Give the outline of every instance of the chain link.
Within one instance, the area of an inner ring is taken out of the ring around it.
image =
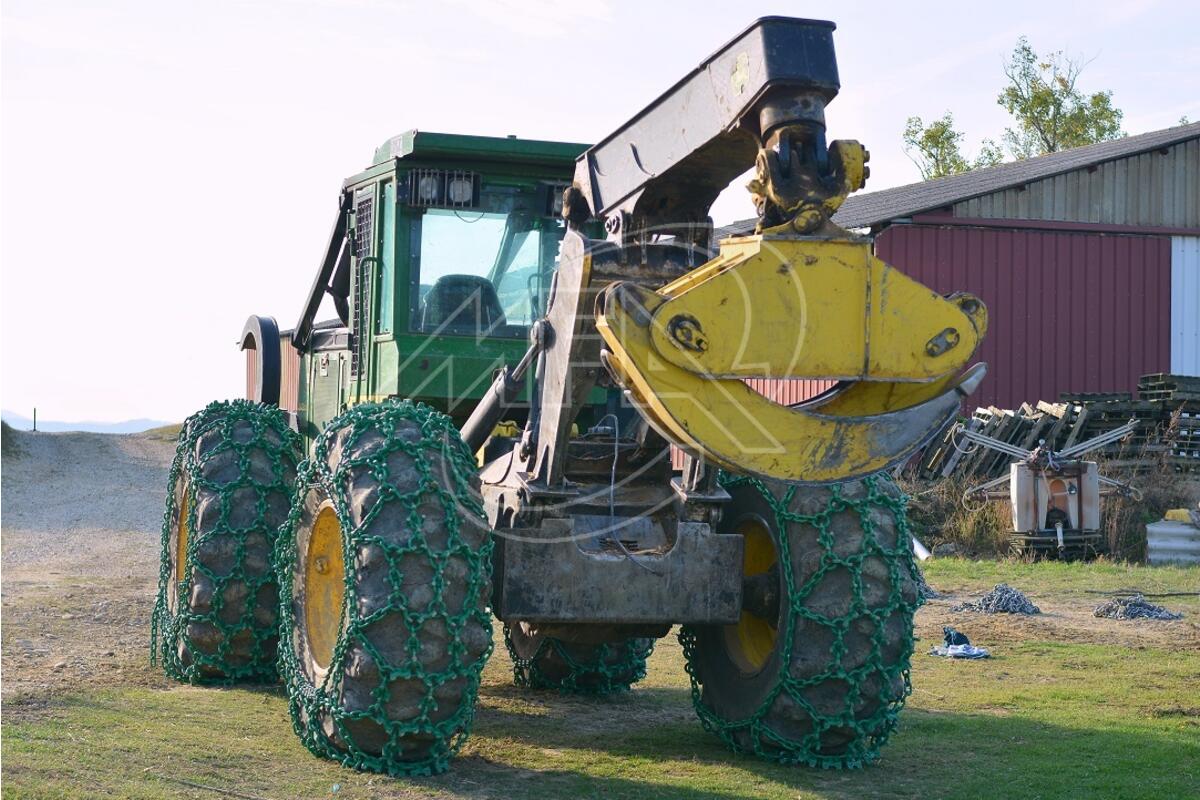
[[[276,681],[275,575],[270,562],[277,532],[267,500],[277,492],[284,503],[291,493],[300,441],[277,408],[240,399],[213,403],[184,421],[169,474],[166,507],[162,525],[159,588],[151,620],[150,663],[161,662],[165,673],[178,681],[219,685]],[[177,485],[182,478],[185,485],[188,535],[182,580],[176,585],[177,607],[173,613],[167,600],[173,569],[170,540],[176,509]],[[205,478],[205,467],[216,459],[229,460],[228,452],[233,452],[238,476],[229,482]],[[257,498],[252,521],[245,521],[245,508],[237,500],[240,490],[251,490]],[[260,554],[264,569],[247,570],[248,549]],[[216,434],[217,443],[200,454],[197,441],[211,432]],[[212,599],[193,608],[193,587],[197,581],[203,582],[198,593]],[[237,598],[244,604],[235,615],[225,614],[227,598]],[[268,595],[269,621],[260,617],[264,589]],[[216,498],[205,503],[204,530],[199,525],[201,498]],[[265,456],[270,463],[266,474],[255,461]],[[250,537],[262,538],[261,546],[249,547]]]
[[[690,677],[693,704],[704,728],[716,734],[733,749],[779,763],[800,763],[823,768],[855,768],[878,760],[879,752],[897,725],[898,714],[911,690],[910,665],[914,643],[911,635],[913,615],[922,602],[919,596],[907,601],[900,592],[904,579],[916,580],[916,569],[909,541],[911,535],[906,516],[907,496],[892,496],[881,489],[882,475],[863,479],[866,495],[857,499],[846,496],[839,485],[833,486],[827,508],[807,516],[789,510],[798,487],[788,486],[780,499],[758,478],[723,474],[720,482],[727,488],[751,483],[771,505],[778,533],[777,545],[787,614],[778,636],[780,675],[760,706],[739,719],[725,720],[703,702],[700,681],[696,673],[697,635],[686,625],[679,633]],[[803,618],[830,629],[833,641],[824,670],[803,679],[789,674],[795,642],[794,627]],[[853,598],[845,615],[834,619],[814,612],[805,603],[830,572],[842,568],[850,572]],[[799,586],[794,571],[789,528],[805,524],[817,529],[821,556],[819,567]],[[889,566],[890,594],[886,605],[869,607],[865,601],[861,568],[867,557],[879,557]],[[869,655],[857,669],[845,669],[841,663],[847,651],[846,636],[853,620],[869,616],[876,622]],[[855,553],[839,557],[835,550],[834,517],[846,510],[857,512],[864,534],[862,547]],[[810,732],[798,738],[771,724],[771,709],[782,692],[812,722]],[[843,705],[836,713],[823,713],[805,695],[824,684],[849,686]],[[897,612],[906,621],[908,634],[902,644],[899,658],[884,656],[885,622]],[[872,510],[885,509],[896,521],[895,549],[884,548],[876,537]],[[822,734],[833,729],[854,731],[854,736],[841,753],[823,752]],[[872,691],[885,699],[873,713],[860,717],[860,701]],[[904,687],[899,697],[887,697],[885,693],[899,679]]]
[[[992,590],[977,600],[963,602],[952,607],[951,612],[975,612],[988,614],[1003,613],[1030,615],[1041,614],[1040,610],[1028,597],[1018,590],[1004,583],[996,585]]]
[[[649,638],[633,638],[621,642],[590,645],[573,645],[553,637],[545,637],[531,657],[520,658],[512,640],[510,626],[504,625],[504,641],[513,664],[514,682],[519,687],[530,689],[552,689],[567,693],[599,696],[626,690],[645,677],[647,660],[653,651],[654,640]],[[558,661],[567,674],[560,678],[551,677],[542,667],[549,661]],[[581,658],[571,653],[572,648],[578,650],[587,649],[587,658]]]
[[[1148,602],[1142,594],[1135,594],[1131,596],[1114,597],[1096,606],[1093,611],[1094,616],[1120,620],[1141,619],[1170,620],[1179,620],[1183,618],[1183,614],[1170,611],[1164,607]]]
[[[290,517],[281,530],[275,555],[280,589],[281,630],[286,633],[278,651],[295,731],[311,752],[354,768],[401,776],[430,775],[442,772],[463,745],[471,727],[482,669],[492,650],[492,622],[486,607],[490,596],[492,542],[479,496],[471,481],[476,472],[474,459],[447,416],[407,400],[390,400],[384,403],[356,405],[331,422],[317,441],[313,457],[303,464]],[[297,529],[309,487],[320,487],[331,501],[342,526],[346,576],[342,625],[325,679],[316,685],[307,678],[291,635],[298,622],[293,608],[293,571],[297,558]],[[379,674],[370,690],[371,704],[365,709],[348,710],[343,702],[345,686],[356,678],[349,658],[351,647],[371,660]],[[387,596],[368,596],[352,566],[367,547],[386,556]],[[378,501],[351,527],[350,484],[366,471],[378,482]],[[429,567],[431,600],[420,609],[412,603],[413,578],[405,579],[416,555]],[[438,503],[445,514],[445,545],[431,543],[425,535],[420,505]],[[443,669],[433,669],[421,654],[426,648],[443,646],[421,630],[428,623],[444,627],[447,642]],[[399,538],[396,530],[376,530],[373,523],[387,504],[403,506],[407,528]],[[406,633],[403,658],[388,658],[379,641],[386,627],[398,622]],[[399,486],[388,465],[401,452],[419,476],[410,486]],[[405,706],[419,710],[409,718],[395,718],[387,711],[395,692],[407,692]],[[355,738],[365,725],[385,740],[381,747],[364,748]],[[460,611],[451,611],[447,602],[450,587],[464,594]],[[454,713],[444,714],[444,686],[458,697]],[[478,542],[464,535],[467,517],[474,517],[479,531]],[[379,436],[380,446],[354,447],[363,436]],[[449,474],[435,475],[432,453],[440,456]],[[466,574],[447,575],[451,563],[466,564]]]

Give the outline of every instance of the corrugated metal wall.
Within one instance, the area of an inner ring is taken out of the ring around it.
[[[1171,296],[1170,371],[1175,374],[1200,376],[1200,237],[1173,237],[1171,245]]]
[[[280,337],[279,345],[281,358],[279,406],[282,410],[297,412],[298,408],[300,372],[300,357],[298,351],[291,345],[290,334],[285,334]],[[254,399],[256,390],[258,360],[256,349],[247,347],[244,351],[246,370],[246,399]]]
[[[248,347],[243,351],[245,362],[245,399],[254,400],[256,395],[257,381],[257,366],[258,356],[256,348]]]
[[[776,379],[755,378],[746,380],[747,384],[756,391],[774,402],[786,405],[793,405],[810,399],[833,387],[838,382],[830,380]],[[671,452],[673,469],[679,470],[683,468],[684,453],[672,445]]]
[[[957,203],[952,207],[954,217],[977,218],[1053,220],[1124,225],[1188,228],[1200,228],[1200,139],[1193,139],[1167,148],[1165,154],[1157,151],[1115,160],[1027,184],[1024,188],[1012,188]]]
[[[283,335],[280,342],[281,354],[281,379],[279,404],[281,409],[288,411],[299,412],[300,354],[291,344],[290,335]]]
[[[989,363],[989,375],[968,403],[1014,408],[1023,402],[1056,401],[1060,392],[1133,391],[1141,374],[1167,371],[1170,365],[1171,241],[1168,237],[1132,236],[981,228],[964,226],[894,225],[876,237],[876,255],[939,292],[968,291],[980,296],[988,306],[991,324],[978,358]]]
[[[746,383],[758,393],[777,403],[784,405],[792,405],[803,402],[822,393],[835,385],[837,381],[825,380],[783,379],[771,379],[755,378],[746,380]]]

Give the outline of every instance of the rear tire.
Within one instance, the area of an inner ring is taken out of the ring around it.
[[[629,690],[633,684],[645,677],[647,659],[652,652],[655,640],[651,638],[632,638],[621,641],[600,643],[570,642],[540,634],[529,623],[517,622],[504,628],[505,644],[513,663],[515,685],[531,689],[552,689],[568,693],[591,695],[602,695]]]
[[[355,768],[398,775],[428,775],[444,771],[469,734],[482,669],[492,649],[490,602],[491,539],[483,513],[473,458],[448,418],[428,408],[404,401],[356,406],[329,423],[304,467],[288,523],[281,532],[277,560],[283,604],[281,662],[294,728],[311,752]]]
[[[162,540],[159,592],[152,623],[152,657],[161,658],[166,675],[184,682],[219,684],[276,680],[278,597],[272,557],[277,529],[287,518],[299,443],[278,409],[244,400],[213,403],[184,422],[170,474]]]
[[[738,625],[685,628],[680,634],[692,682],[694,704],[705,728],[717,733],[732,749],[782,763],[801,763],[823,767],[856,767],[874,761],[897,723],[897,715],[911,689],[909,678],[914,613],[920,604],[902,493],[883,475],[857,482],[814,488],[734,476],[723,482],[733,498],[723,514],[720,533],[742,533],[746,538],[744,573],[772,591],[759,591],[757,614],[745,609]]]

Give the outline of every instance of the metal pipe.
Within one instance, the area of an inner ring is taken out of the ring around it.
[[[924,561],[931,557],[931,552],[915,537],[911,538],[914,553],[919,560]]]
[[[1020,459],[1025,459],[1030,455],[1030,451],[963,427],[960,425],[957,434],[968,440]]]
[[[1137,428],[1139,420],[1134,418],[1124,425],[1086,441],[1065,449],[1056,455],[1060,457],[1069,457],[1078,455],[1119,440]]]
[[[481,400],[460,430],[460,435],[473,453],[484,445],[505,411],[516,401],[525,385],[524,377],[537,352],[541,349],[540,344],[536,342],[529,348],[515,368],[505,366],[501,369]]]

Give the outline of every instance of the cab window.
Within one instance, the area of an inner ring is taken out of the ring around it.
[[[532,321],[544,313],[544,299],[565,229],[560,221],[541,212],[533,188],[483,187],[477,208],[423,208],[412,221],[414,291],[411,316],[413,329],[429,333],[508,337],[524,337]]]

